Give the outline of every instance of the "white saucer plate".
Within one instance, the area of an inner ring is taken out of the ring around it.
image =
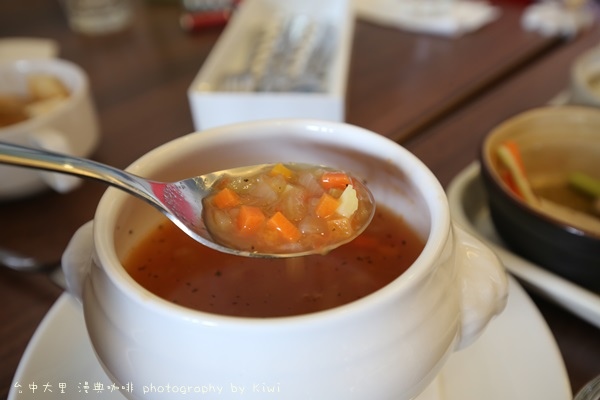
[[[564,364],[552,335],[538,310],[518,282],[511,277],[508,305],[504,312],[492,321],[481,337],[471,346],[452,355],[434,382],[419,396],[417,400],[529,400],[534,399],[557,400],[571,400],[571,390]],[[125,390],[129,389],[140,398],[151,397],[142,395],[143,388],[132,382],[129,388],[116,386],[103,371],[96,358],[87,335],[80,304],[70,295],[65,293],[57,300],[40,325],[29,343],[14,377],[8,400],[44,399],[84,399],[89,397],[96,399],[124,399]],[[206,394],[202,398],[220,397],[215,395]]]
[[[600,328],[600,295],[585,289],[545,269],[514,254],[504,245],[494,229],[487,204],[485,190],[481,181],[479,164],[474,162],[454,178],[448,187],[448,196],[453,220],[477,236],[493,248],[505,265],[508,270],[530,289],[594,325]]]

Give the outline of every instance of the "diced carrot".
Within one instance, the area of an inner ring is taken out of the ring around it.
[[[254,232],[259,229],[263,222],[266,218],[264,214],[260,208],[254,206],[242,205],[238,214],[237,221],[237,225],[239,230],[245,232]]]
[[[315,208],[315,213],[318,217],[322,218],[326,218],[334,214],[339,206],[340,202],[339,200],[326,193],[323,193],[318,202]]]
[[[217,207],[221,209],[230,208],[239,205],[241,201],[239,195],[232,190],[226,187],[215,194],[213,198],[213,204]]]
[[[301,238],[301,233],[299,229],[291,222],[280,212],[278,210],[267,222],[268,226],[274,229],[279,232],[279,234],[289,241],[297,241]]]
[[[352,183],[351,178],[346,174],[342,172],[325,172],[321,177],[321,184],[325,189],[338,188],[344,188]]]
[[[294,175],[293,171],[288,168],[281,163],[277,163],[279,164],[274,165],[270,172],[269,171],[269,175],[273,176],[277,175],[281,175],[288,180]]]

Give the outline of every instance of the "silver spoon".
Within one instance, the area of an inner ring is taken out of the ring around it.
[[[0,142],[0,163],[59,172],[100,181],[125,191],[147,202],[159,210],[189,236],[206,246],[221,252],[248,257],[266,257],[281,258],[294,257],[326,252],[347,242],[353,238],[318,249],[292,253],[258,253],[231,248],[215,243],[203,220],[203,199],[211,193],[213,184],[225,175],[243,176],[262,169],[265,165],[235,168],[211,173],[175,182],[160,182],[148,180],[116,168],[90,160],[62,154]],[[363,227],[356,231],[356,235],[362,232],[371,220],[375,207],[372,207],[373,211]],[[364,192],[369,194],[371,204],[374,203],[371,193],[364,187]]]

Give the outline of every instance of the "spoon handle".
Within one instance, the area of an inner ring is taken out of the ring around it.
[[[153,195],[150,182],[121,170],[95,161],[33,148],[2,142],[0,142],[0,163],[30,168],[46,170],[94,179],[122,189],[155,205],[157,201]]]

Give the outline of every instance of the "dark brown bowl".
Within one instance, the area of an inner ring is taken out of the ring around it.
[[[501,164],[496,154],[497,147],[506,140],[514,140],[520,148],[525,169],[531,182],[547,182],[566,183],[568,175],[573,171],[580,171],[600,180],[600,110],[586,107],[567,106],[539,108],[519,114],[496,127],[486,136],[481,147],[480,157],[482,176],[493,223],[499,235],[512,251],[549,270],[582,286],[600,293],[600,232],[593,226],[580,226],[571,215],[564,216],[560,213],[549,213],[530,206],[513,193],[500,177],[499,169]]]

